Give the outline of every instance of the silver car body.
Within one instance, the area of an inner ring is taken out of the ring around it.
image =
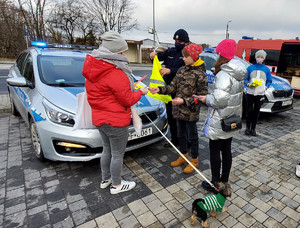
[[[261,106],[260,112],[264,112],[271,113],[280,112],[292,109],[293,107],[293,96],[294,92],[290,84],[286,79],[273,75],[272,76],[272,83],[270,87],[265,91],[265,98],[263,103]],[[215,62],[218,58],[217,54],[210,51],[203,51],[199,56],[205,61],[206,67],[206,73],[208,80],[208,92],[210,93],[212,90],[212,84],[213,86],[215,76],[213,74],[211,70]],[[237,57],[234,57],[244,63],[247,68],[251,64]]]
[[[58,66],[65,64],[57,57],[66,57],[66,64],[73,57],[79,62],[71,67],[76,68],[68,70],[79,70],[81,75],[83,61],[84,61],[87,51],[60,49],[53,49],[32,47],[24,51],[19,57],[17,61],[10,69],[7,81],[13,110],[15,113],[20,113],[25,122],[30,128],[32,135],[33,146],[35,150],[41,149],[44,158],[51,160],[70,161],[87,161],[101,157],[102,147],[102,141],[98,129],[78,130],[72,130],[76,113],[77,99],[76,94],[84,91],[84,77],[82,76],[83,83],[72,86],[62,83],[62,79],[56,79],[57,85],[53,85],[45,83],[45,78],[42,74],[43,70],[41,62],[45,57],[58,58]],[[137,137],[132,126],[129,127],[129,139],[126,151],[128,151],[152,144],[162,139],[162,136],[145,115],[145,112],[164,134],[168,132],[165,104],[155,99],[143,95],[141,99],[137,104],[137,109],[142,119],[143,124],[142,137]],[[24,58],[24,68],[20,67],[21,58]],[[29,67],[32,66],[31,72],[25,67]],[[34,75],[30,81],[30,74]]]

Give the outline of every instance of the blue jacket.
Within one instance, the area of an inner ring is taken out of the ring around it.
[[[157,55],[159,60],[162,61],[166,68],[169,68],[171,71],[171,73],[167,75],[164,75],[163,78],[166,84],[169,85],[176,74],[179,68],[185,65],[184,61],[183,60],[182,52],[177,50],[175,47],[171,47],[173,48],[168,48],[166,51],[158,53]]]
[[[247,76],[245,80],[245,84],[247,87],[246,90],[247,94],[258,95],[264,95],[267,86],[267,89],[272,83],[272,77],[269,68],[263,64],[252,64],[254,65],[250,65],[247,69]],[[252,82],[256,79],[258,80],[261,79],[262,83],[263,84],[257,87],[248,87],[247,85],[250,83],[254,83]]]

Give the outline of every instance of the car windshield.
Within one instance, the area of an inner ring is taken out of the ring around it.
[[[85,82],[85,78],[82,74],[82,69],[85,58],[83,57],[56,56],[40,56],[39,61],[39,70],[41,74],[41,79],[45,84],[55,86],[84,86]]]
[[[216,61],[216,59],[208,56],[200,56],[203,61],[205,62],[206,68],[207,70],[211,70],[214,65],[214,64]]]

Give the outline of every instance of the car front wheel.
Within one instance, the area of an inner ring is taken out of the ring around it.
[[[30,122],[30,127],[31,139],[33,146],[34,152],[37,159],[43,162],[45,159],[40,143],[39,137],[36,126],[35,122],[31,119]]]

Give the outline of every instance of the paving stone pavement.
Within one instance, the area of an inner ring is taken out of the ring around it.
[[[6,94],[0,94],[0,113],[6,113],[11,111],[11,108],[9,96]],[[1,67],[1,63],[0,65]]]
[[[163,148],[162,142],[142,149],[126,153],[124,160],[123,178],[136,181],[137,186],[131,191],[111,196],[108,189],[99,189],[100,173],[99,160],[83,163],[49,162],[41,163],[34,158],[28,129],[23,120],[8,113],[0,113],[0,227],[78,227],[82,228],[101,227],[145,227],[149,228],[164,227],[190,227],[191,206],[193,201],[208,194],[201,186],[202,178],[197,174],[186,175],[182,173],[183,167],[171,168],[168,164],[178,156],[175,150]],[[300,180],[295,174],[295,165],[300,162],[299,150],[300,142],[300,99],[295,99],[294,109],[284,113],[272,115],[261,115],[257,128],[258,136],[254,137],[245,136],[242,131],[234,138],[232,146],[233,164],[230,180],[234,190],[232,197],[227,200],[228,212],[218,214],[216,218],[208,218],[211,227],[286,227],[291,228],[300,227]],[[200,118],[199,125],[200,170],[206,177],[210,179],[208,141],[203,135],[201,128],[207,110],[203,108]],[[197,220],[195,227],[202,227]]]

